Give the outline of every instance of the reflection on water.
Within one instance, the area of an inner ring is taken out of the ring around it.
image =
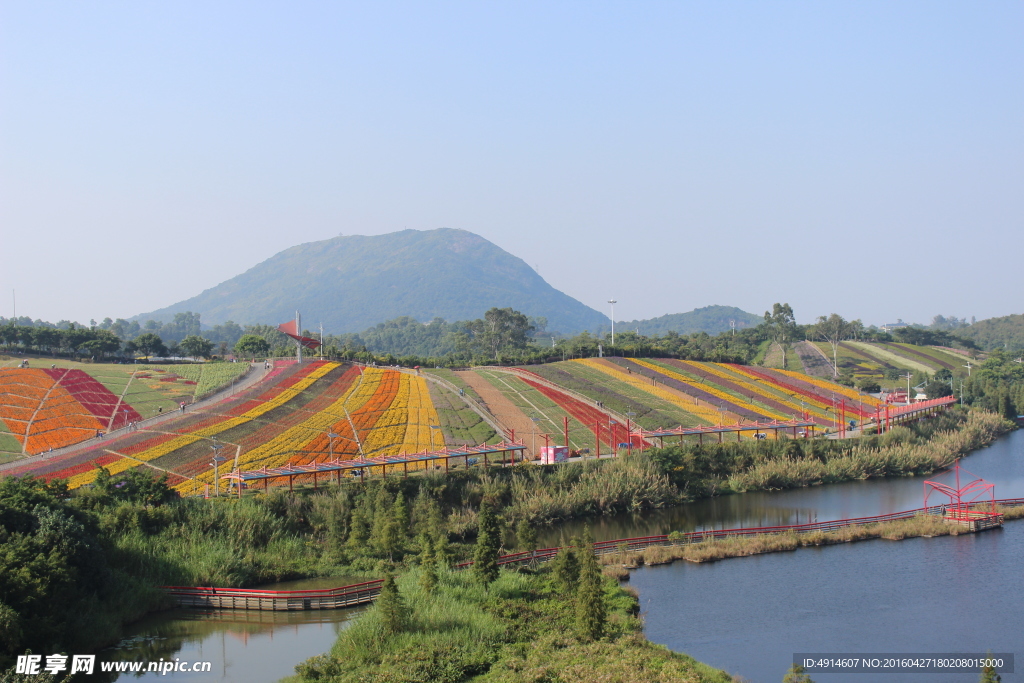
[[[351,575],[351,576],[322,577],[292,580],[260,585],[259,589],[271,591],[321,590],[362,583],[370,581],[377,577],[371,577]]]
[[[305,659],[329,651],[341,630],[366,608],[351,608],[339,610],[318,610],[289,612],[179,609],[153,615],[133,625],[128,636],[117,646],[100,653],[100,659],[139,661],[178,660],[190,662],[211,661],[214,667],[210,673],[169,673],[174,681],[201,681],[250,682],[275,681],[294,673],[294,666]],[[141,675],[141,680],[168,680],[157,672]]]
[[[794,653],[831,653],[848,656],[870,653],[1016,653],[1016,674],[1001,673],[1003,682],[1024,681],[1024,590],[1019,569],[1024,561],[1024,522],[1014,522],[1002,529],[954,537],[923,538],[900,541],[877,540],[697,564],[682,562],[632,571],[631,585],[639,591],[647,638],[755,683],[778,683],[789,666]],[[815,674],[811,676],[818,682],[946,683],[978,681],[978,674]]]
[[[782,491],[749,493],[708,499],[672,508],[633,514],[613,515],[566,522],[538,530],[540,547],[558,546],[560,538],[582,533],[584,526],[589,526],[596,541],[717,528],[742,528],[783,525],[878,515],[921,507],[923,503],[923,482],[926,478],[951,481],[953,476],[950,472],[926,477],[910,477],[882,480],[868,480]],[[972,454],[961,461],[963,467],[995,484],[996,498],[1024,497],[1024,430],[1019,430]],[[514,538],[509,538],[507,546],[514,546]]]

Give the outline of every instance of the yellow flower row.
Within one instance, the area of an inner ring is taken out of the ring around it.
[[[410,377],[405,374],[399,374],[398,378],[399,382],[398,392],[389,406],[385,409],[364,441],[364,453],[369,457],[398,454],[403,442],[409,417],[408,410],[410,391]]]
[[[686,365],[710,373],[716,377],[735,382],[737,379],[711,363],[698,363],[691,361],[679,361]],[[738,405],[746,399],[737,397],[706,383],[698,385],[703,390]],[[769,408],[749,403],[743,407],[774,419],[790,419],[792,415],[785,415]],[[693,383],[693,379],[682,374],[663,370],[671,377]],[[660,366],[651,366],[661,370]]]
[[[740,367],[731,367],[727,369],[749,381],[745,381],[744,385],[753,392],[782,404],[793,409],[794,413],[801,414],[805,410],[816,413],[823,413],[824,408],[829,407],[829,403],[804,396],[800,396],[803,404],[779,395],[786,390],[780,387],[765,386],[762,379]],[[710,363],[700,365],[711,372]],[[740,378],[732,378],[736,381]],[[789,419],[788,414],[785,419]]]
[[[816,414],[831,419],[833,418],[832,407],[832,403],[826,399],[819,397],[814,397],[803,394],[798,394],[799,399],[805,402],[812,410]],[[746,374],[748,373],[737,368],[734,371]],[[785,391],[780,386],[780,391]]]
[[[617,380],[625,382],[650,394],[668,401],[681,409],[698,417],[709,424],[718,424],[722,422],[722,416],[718,411],[696,404],[691,404],[683,400],[679,396],[656,385],[652,385],[647,381],[626,372],[613,369],[601,362],[593,359],[576,359],[575,361],[597,370]]]
[[[137,465],[139,461],[148,462],[205,438],[209,438],[261,416],[293,399],[319,379],[340,365],[336,363],[326,363],[313,371],[294,385],[283,390],[278,396],[247,411],[240,416],[234,417],[191,433],[182,435],[134,455],[132,459],[123,459],[111,464],[107,469],[114,475]],[[77,475],[69,480],[69,488],[75,488],[94,482],[97,469],[81,475]]]
[[[875,406],[880,405],[881,401],[871,396],[859,392],[853,389],[831,382],[790,370],[783,370],[779,369],[774,371],[801,380],[843,396],[854,399],[859,402]]]
[[[431,450],[443,447],[444,443],[444,438],[442,430],[432,430],[430,426],[440,424],[436,408],[432,402],[426,380],[422,377],[410,377],[410,390],[408,410],[408,423],[401,451],[407,453],[417,452],[427,449]],[[432,435],[434,431],[438,432],[439,439]]]
[[[238,459],[238,469],[253,469],[258,466],[276,467],[285,464],[295,453],[300,452],[312,441],[326,432],[336,423],[345,419],[345,403],[362,383],[353,383],[345,393],[325,409],[312,415],[301,423],[286,430],[269,441],[240,455]],[[193,492],[197,484],[213,483],[213,471],[207,470],[197,475],[194,481],[183,482],[174,488],[183,493]]]

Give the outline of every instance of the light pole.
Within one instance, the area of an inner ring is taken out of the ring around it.
[[[431,450],[434,450],[434,430],[440,430],[442,426],[438,425],[430,425],[430,442]]]
[[[537,426],[539,422],[539,418],[534,416],[530,418],[534,425],[533,433],[532,438],[532,448],[533,454],[536,458],[537,453],[536,448],[536,444]]]
[[[219,450],[224,447],[215,443],[211,447],[214,453],[211,464],[214,468],[214,497],[219,497],[219,463],[227,460],[219,455]]]
[[[625,414],[627,418],[626,425],[626,432],[628,447],[630,454],[632,450],[632,440],[630,423],[631,419],[635,417],[636,413],[634,412],[626,412]],[[641,440],[641,448],[643,443]]]
[[[613,348],[615,345],[614,310],[614,306],[617,301],[615,300],[608,300],[608,302],[611,306],[611,344]]]
[[[333,459],[333,440],[339,437],[339,435],[333,432],[328,432],[327,436],[329,437],[329,456],[332,461]]]

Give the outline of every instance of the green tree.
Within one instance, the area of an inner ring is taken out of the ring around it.
[[[538,543],[537,533],[535,527],[529,523],[527,519],[523,519],[518,522],[516,529],[516,534],[519,550],[523,552],[529,552],[531,555],[531,564],[534,559]]]
[[[989,665],[982,667],[979,683],[1001,683],[1001,676],[997,673],[995,668]],[[992,655],[991,651],[989,651],[986,656],[991,659]]]
[[[485,499],[481,502],[478,517],[478,536],[474,556],[473,572],[476,576],[485,586],[497,579],[499,572],[497,561],[499,555],[501,543],[501,529],[499,520],[492,510],[489,502]]]
[[[422,549],[420,557],[420,587],[428,594],[432,592],[436,586],[438,580],[437,569],[437,565],[429,537],[423,536],[421,539]]]
[[[840,342],[850,337],[853,329],[852,324],[839,315],[834,313],[827,317],[823,316],[819,317],[813,328],[814,335],[829,343],[833,351],[833,362],[834,376],[838,376],[837,353],[838,346]]]
[[[388,574],[383,581],[380,594],[376,602],[377,612],[379,616],[381,634],[386,637],[396,634],[404,630],[408,623],[408,609],[398,589],[394,575]]]
[[[579,543],[575,538],[567,545],[563,540],[560,548],[553,562],[553,579],[557,590],[564,595],[570,595],[574,594],[578,584],[580,572],[580,565],[576,550]]]
[[[245,334],[240,338],[234,347],[236,354],[242,357],[248,357],[254,359],[258,357],[266,357],[270,351],[270,346],[266,339],[260,336],[253,334]]]
[[[766,311],[764,315],[764,322],[769,338],[778,343],[784,344],[793,338],[796,325],[792,307],[787,303],[785,304],[775,303],[771,312]]]
[[[447,535],[443,530],[434,541],[434,554],[436,564],[440,567],[446,568],[450,567],[452,556]]]
[[[385,508],[377,537],[378,546],[383,553],[387,555],[389,560],[393,561],[395,556],[402,551],[406,538],[405,527],[403,523],[403,517],[405,513],[404,500],[403,496],[399,494],[390,508]]]
[[[118,351],[121,347],[121,340],[114,334],[106,330],[92,330],[94,338],[81,344],[80,348],[85,350],[92,355],[102,359],[107,355]],[[49,341],[52,335],[42,335],[36,334],[37,340],[44,336]]]
[[[166,352],[166,347],[160,337],[156,334],[152,332],[147,332],[140,335],[133,340],[136,348],[148,358],[153,355],[163,356]]]
[[[802,666],[798,664],[794,663],[786,673],[782,683],[814,683],[808,674],[805,674]]]
[[[584,640],[596,640],[603,635],[607,618],[607,607],[604,600],[602,574],[594,550],[592,537],[588,528],[584,533],[583,542],[577,553],[579,560],[579,577],[576,598],[576,627],[579,637]]]
[[[188,355],[193,358],[208,358],[212,355],[213,347],[213,342],[200,336],[194,335],[187,335],[179,344],[180,348]]]

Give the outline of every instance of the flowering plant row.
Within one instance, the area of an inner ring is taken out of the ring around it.
[[[615,449],[619,443],[631,442],[633,447],[641,447],[640,438],[635,436],[627,436],[626,427],[618,423],[609,424],[608,415],[577,399],[526,377],[520,377],[521,380],[547,397],[568,413],[604,443]]]
[[[653,385],[634,375],[621,370],[613,369],[595,359],[578,359],[573,361],[592,367],[615,379],[629,384],[649,394],[667,401],[683,411],[694,415],[707,424],[716,424],[722,422],[722,417],[719,412],[700,405],[695,402],[691,403],[682,399],[678,395],[668,391],[661,387]]]

